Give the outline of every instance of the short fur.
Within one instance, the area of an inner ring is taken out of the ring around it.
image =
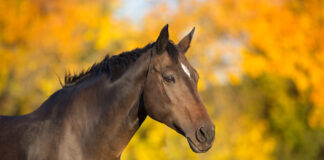
[[[168,40],[168,26],[166,25],[162,30],[157,41],[141,49],[136,49],[113,57],[106,56],[103,61],[82,72],[78,75],[66,75],[64,87],[53,94],[34,112],[19,116],[0,116],[0,160],[7,160],[119,160],[122,152],[147,116],[165,124],[186,137],[191,148],[195,152],[206,152],[212,145],[214,138],[214,127],[200,98],[197,89],[198,76],[183,54],[178,52],[177,46]],[[189,78],[181,68],[180,64],[184,64],[195,78]],[[189,48],[189,43],[181,43],[185,48]]]

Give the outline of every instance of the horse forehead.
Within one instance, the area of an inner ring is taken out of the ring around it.
[[[178,56],[178,61],[180,64],[181,68],[187,76],[188,76],[191,80],[192,76],[196,76],[193,74],[195,74],[192,70],[193,68],[187,59],[183,54],[180,54],[179,58]]]
[[[190,70],[189,69],[184,63],[180,62],[181,63],[181,67],[182,69],[186,74],[190,79],[191,77]]]

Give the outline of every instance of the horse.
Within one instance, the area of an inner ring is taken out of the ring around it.
[[[7,160],[116,160],[120,159],[121,154],[133,136],[146,118],[148,116],[157,121],[163,123],[185,137],[193,152],[200,153],[208,151],[212,146],[214,140],[215,128],[197,91],[198,73],[190,64],[184,55],[189,48],[195,28],[177,44],[169,40],[168,25],[164,25],[156,41],[148,44],[144,48],[139,48],[113,56],[107,55],[100,63],[96,63],[87,70],[75,75],[66,74],[61,88],[53,94],[36,110],[26,115],[10,116],[0,116],[0,160]]]

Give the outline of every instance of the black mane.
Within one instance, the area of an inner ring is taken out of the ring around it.
[[[107,55],[105,57],[100,63],[96,63],[92,65],[89,69],[81,71],[79,74],[73,75],[69,73],[66,73],[65,75],[63,88],[69,87],[79,83],[80,82],[86,78],[91,77],[95,75],[97,75],[101,73],[105,73],[112,81],[118,79],[122,73],[126,70],[128,66],[134,62],[144,53],[149,49],[153,47],[155,43],[151,43],[142,48],[138,48],[131,51],[124,52],[118,55],[111,56]],[[167,51],[175,60],[177,56],[178,58],[178,53],[175,45],[171,40],[167,47]]]

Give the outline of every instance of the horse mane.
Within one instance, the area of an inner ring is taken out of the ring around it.
[[[63,88],[65,88],[73,86],[79,83],[85,79],[102,73],[105,73],[112,81],[118,79],[122,72],[126,70],[130,64],[131,64],[137,60],[141,55],[154,46],[155,42],[154,43],[150,43],[144,47],[142,48],[137,48],[131,51],[123,52],[121,54],[112,56],[106,55],[104,59],[101,62],[93,64],[90,68],[86,70],[82,70],[79,74],[70,74],[69,72],[65,73],[64,82]],[[175,44],[171,41],[170,40],[168,46],[167,44],[167,49],[168,53],[172,55],[173,58],[177,57],[178,53],[176,49]],[[115,73],[118,72],[120,73]]]

